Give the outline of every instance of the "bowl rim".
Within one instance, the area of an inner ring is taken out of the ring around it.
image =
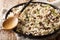
[[[23,34],[16,31],[16,28],[14,28],[13,31],[20,35],[20,34],[24,36],[37,38],[43,38],[51,36],[55,34],[60,31],[60,29],[57,30],[51,34],[40,36],[36,36]],[[22,3],[14,6],[13,7],[9,10],[8,11],[6,14],[5,19],[7,19],[7,17],[9,14],[9,12],[13,11],[11,9],[19,6],[25,5],[27,2],[24,2],[26,3]],[[59,8],[51,4],[43,2],[30,2],[32,3],[36,3],[47,4],[51,6],[56,9],[60,9]]]

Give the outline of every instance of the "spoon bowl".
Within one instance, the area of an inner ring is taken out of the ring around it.
[[[11,29],[15,28],[18,23],[18,19],[15,17],[11,17],[7,19],[3,22],[3,25],[4,29]]]

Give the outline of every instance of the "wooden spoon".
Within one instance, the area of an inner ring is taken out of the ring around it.
[[[21,14],[17,15],[16,15],[7,19],[3,22],[3,28],[6,29],[11,29],[15,28],[18,23],[18,16]],[[27,6],[29,5],[32,0],[30,0],[23,8],[20,13],[22,13]]]

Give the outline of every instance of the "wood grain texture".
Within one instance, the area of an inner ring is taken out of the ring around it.
[[[17,40],[17,37],[16,37],[14,32],[13,31],[5,30],[1,29],[3,30],[0,30],[0,40]]]

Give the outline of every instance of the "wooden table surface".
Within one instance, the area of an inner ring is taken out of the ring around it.
[[[3,14],[2,13],[3,9],[7,9],[7,10],[16,5],[27,1],[29,0],[0,0],[0,14]],[[60,35],[54,39],[50,39],[53,40],[60,40]],[[0,16],[1,16],[1,15],[0,15]]]

